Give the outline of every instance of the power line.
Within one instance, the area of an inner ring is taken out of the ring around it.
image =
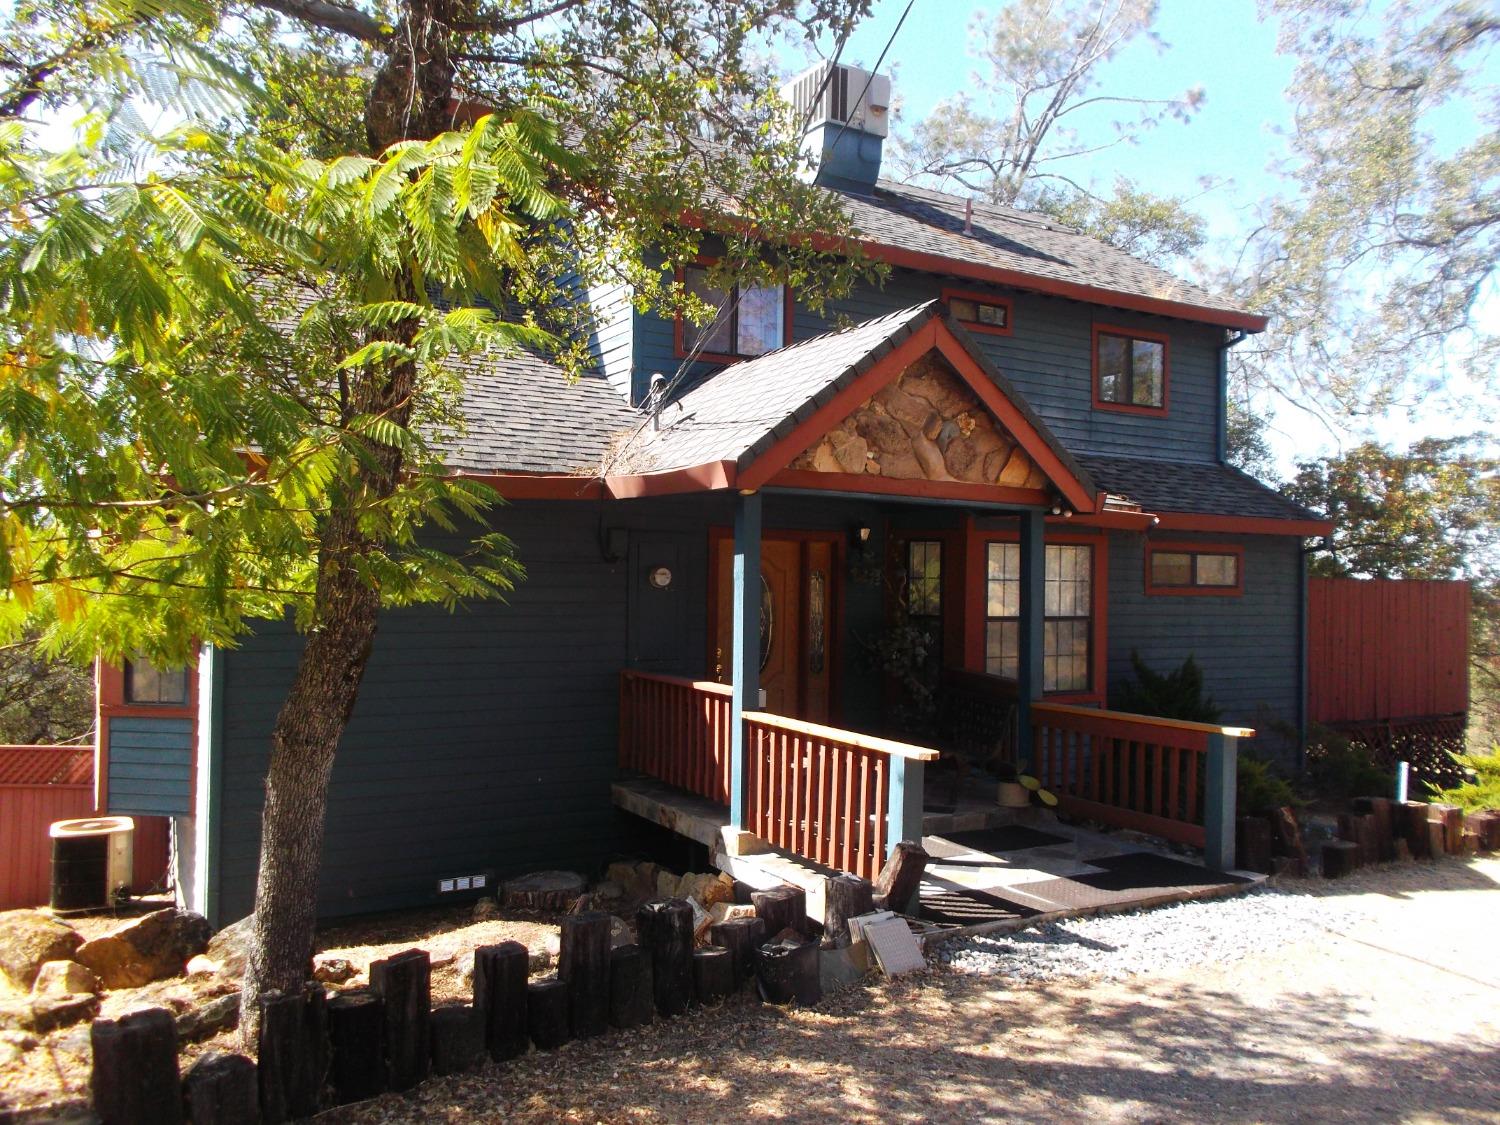
[[[856,106],[862,104],[889,50],[893,44],[913,6],[914,0],[908,0],[903,12],[880,54],[874,66],[870,71],[864,86],[854,104]],[[833,146],[837,144],[849,127],[849,122],[846,118],[834,139]]]

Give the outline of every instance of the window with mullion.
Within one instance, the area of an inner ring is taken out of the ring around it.
[[[1048,691],[1084,691],[1090,688],[1093,547],[1086,545],[1050,544],[1045,547],[1043,649],[1043,690]],[[1021,611],[1020,555],[1019,544],[996,542],[987,545],[986,672],[1015,679],[1019,669],[1019,623]]]
[[[689,265],[683,269],[683,282],[685,290],[706,304],[719,310],[714,319],[705,325],[695,325],[684,319],[682,326],[684,348],[710,355],[752,357],[780,348],[785,342],[785,288],[781,286],[735,286],[726,291],[709,285],[707,268]]]
[[[1156,409],[1164,407],[1166,378],[1166,345],[1164,341],[1133,336],[1121,333],[1099,331],[1096,338],[1097,392],[1100,401],[1107,404]]]

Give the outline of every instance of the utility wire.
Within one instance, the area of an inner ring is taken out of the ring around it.
[[[862,104],[869,90],[874,78],[901,29],[912,8],[914,0],[908,0],[903,12],[869,74],[861,93],[854,103],[855,107]],[[849,127],[849,123],[846,118],[832,144],[837,144]]]

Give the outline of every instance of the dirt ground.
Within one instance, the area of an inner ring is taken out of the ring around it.
[[[1026,984],[939,971],[853,989],[812,1010],[787,1012],[744,1003],[542,1054],[325,1114],[328,1123],[519,1121],[956,1121],[1046,1118],[1064,1121],[1401,1121],[1434,1122],[1500,1121],[1500,859],[1386,866],[1336,884],[1306,883],[1326,906],[1321,930],[1311,939],[1231,964],[1140,976],[1118,983],[1074,981]]]

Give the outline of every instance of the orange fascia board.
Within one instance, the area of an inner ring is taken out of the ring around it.
[[[583,500],[604,498],[605,493],[603,483],[597,478],[578,475],[531,473],[517,473],[491,474],[463,473],[457,474],[466,479],[476,480],[493,488],[506,500],[559,499],[574,499]]]
[[[1320,537],[1332,534],[1334,522],[1327,520],[1302,520],[1222,515],[1183,513],[1158,513],[1159,521],[1157,528],[1164,531],[1205,532],[1264,535],[1283,535],[1303,537]]]
[[[610,496],[616,499],[622,499],[731,489],[736,486],[737,469],[733,461],[717,461],[696,466],[659,472],[613,476],[606,478],[605,485]]]

